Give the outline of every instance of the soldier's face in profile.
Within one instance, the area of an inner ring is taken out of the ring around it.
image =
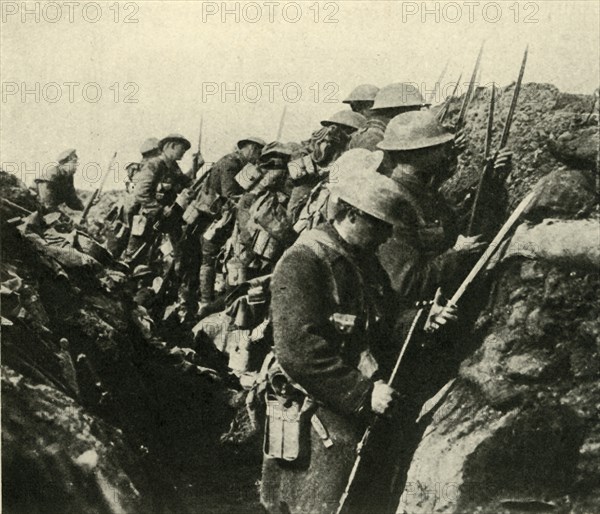
[[[78,160],[77,156],[75,156],[65,163],[63,165],[64,169],[68,172],[72,174],[76,172],[78,165]]]
[[[364,249],[376,249],[391,237],[393,229],[391,225],[366,213],[360,211],[350,215],[349,219],[353,225],[354,238],[355,240],[354,244]]]
[[[163,152],[168,159],[175,161],[177,161],[181,159],[187,150],[186,146],[180,142],[168,142],[164,147]]]

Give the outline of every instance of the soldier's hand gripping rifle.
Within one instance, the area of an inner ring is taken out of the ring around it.
[[[504,127],[498,150],[492,157],[491,152],[491,142],[493,134],[493,128],[495,100],[495,87],[493,84],[490,102],[486,134],[485,147],[485,163],[479,181],[474,201],[471,210],[469,223],[466,235],[471,236],[478,232],[478,226],[481,220],[481,207],[482,193],[491,177],[496,165],[499,153],[504,150],[507,144],[513,119],[521,88],[528,55],[528,48],[526,48],[522,61],[518,77]]]
[[[530,205],[535,197],[535,192],[530,192],[520,203],[502,227],[481,257],[449,301],[449,305],[457,305],[465,292],[485,267],[498,249],[500,244],[515,226],[517,221]],[[349,504],[349,497],[354,491],[354,485],[357,474],[361,467],[362,458],[369,445],[369,441],[373,432],[381,421],[380,417],[374,417],[372,422],[365,431],[363,436],[356,449],[357,455],[344,492],[340,499],[336,514],[346,514],[352,510]],[[411,324],[394,367],[387,384],[391,387],[395,385],[403,358],[409,345],[423,326],[426,310],[426,306],[430,305],[430,301],[420,304]]]
[[[100,184],[98,188],[96,188],[87,203],[83,211],[79,224],[84,225],[91,208],[99,198],[103,188],[113,167],[116,160],[117,152],[114,152],[113,156],[109,163],[106,173]]]

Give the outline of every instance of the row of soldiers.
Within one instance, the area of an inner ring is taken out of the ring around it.
[[[141,162],[131,167],[130,202],[113,221],[126,236],[122,258],[131,268],[159,266],[161,253],[172,258],[162,273],[182,322],[192,322],[223,309],[225,294],[256,278],[270,276],[272,344],[275,358],[268,368],[266,436],[261,499],[268,512],[334,512],[347,480],[361,431],[372,414],[391,416],[403,397],[403,419],[414,419],[423,401],[433,394],[446,375],[439,369],[432,369],[416,391],[412,383],[403,392],[384,384],[405,327],[400,321],[414,301],[435,298],[423,332],[436,334],[457,316],[456,307],[444,304],[442,294],[452,293],[486,246],[484,240],[501,224],[505,200],[503,182],[511,166],[511,154],[503,150],[494,157],[493,174],[486,188],[490,196],[480,204],[491,207],[482,217],[482,235],[463,237],[464,222],[440,194],[440,186],[454,173],[466,136],[443,126],[414,86],[398,82],[380,89],[371,85],[358,86],[345,101],[350,107],[322,121],[321,126],[303,143],[266,142],[255,136],[238,141],[236,150],[220,159],[197,179],[203,156],[195,154],[191,171],[183,173],[178,164],[192,144],[178,133],[144,142]],[[387,492],[392,482],[398,483],[397,457],[403,450],[387,441],[380,449],[390,459],[374,460],[380,481],[365,479],[356,510],[379,512],[391,507]],[[225,276],[225,285],[215,288],[218,270]]]

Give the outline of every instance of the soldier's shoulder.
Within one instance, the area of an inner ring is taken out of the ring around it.
[[[227,154],[217,161],[215,165],[216,169],[222,169],[241,164],[243,162],[241,156],[236,151],[231,153]]]
[[[67,176],[68,174],[58,166],[54,165],[48,168],[42,175],[42,181],[50,181],[55,180],[59,178]]]
[[[166,164],[160,156],[156,156],[145,160],[141,163],[140,172],[137,174],[144,173],[151,173],[153,174],[159,171],[159,170],[166,169]]]

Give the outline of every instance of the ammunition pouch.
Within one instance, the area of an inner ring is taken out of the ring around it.
[[[318,171],[310,155],[305,155],[301,157],[293,160],[288,163],[288,168],[289,174],[293,181],[297,181],[301,179],[310,175],[317,175]]]
[[[267,411],[265,427],[265,434],[263,448],[264,454],[267,458],[278,459],[290,462],[296,461],[302,456],[308,454],[310,441],[310,418],[315,406],[314,402],[307,397],[301,402],[296,400],[285,401],[272,394],[267,393],[266,400],[266,407]]]
[[[245,190],[243,191],[248,191],[251,187],[258,183],[263,176],[263,174],[253,163],[247,163],[242,169],[234,178],[237,183]]]
[[[268,261],[273,262],[277,260],[284,250],[283,245],[268,232],[260,227],[255,230],[255,231],[252,237],[251,246],[252,251],[258,256]]]
[[[203,214],[213,218],[220,212],[226,200],[219,196],[215,190],[211,186],[211,177],[207,176],[200,189],[194,203],[196,209]],[[211,174],[211,171],[207,172]]]

